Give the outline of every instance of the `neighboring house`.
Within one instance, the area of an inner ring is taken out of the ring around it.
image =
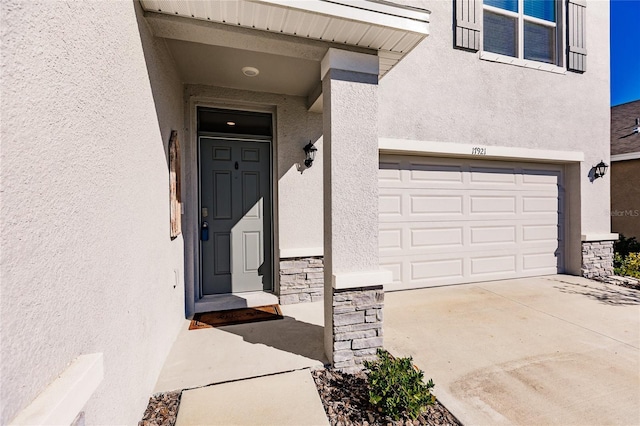
[[[609,160],[609,4],[605,1],[502,0],[414,1],[237,0],[233,1],[36,2],[2,1],[2,68],[1,295],[1,423],[35,418],[69,422],[82,410],[88,424],[131,424],[139,421],[162,364],[184,318],[195,312],[277,302],[325,301],[325,348],[336,367],[352,371],[382,343],[383,291],[560,273],[591,276],[611,274],[612,242],[609,214],[609,175],[593,180],[593,165]],[[310,141],[318,151],[310,168],[303,149]],[[53,396],[36,411],[32,402],[43,390]]]
[[[640,100],[619,105],[611,108],[611,226],[612,230],[627,237],[634,237],[640,240]]]

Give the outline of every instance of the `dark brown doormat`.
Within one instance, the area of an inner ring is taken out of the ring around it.
[[[217,327],[255,322],[275,320],[284,318],[278,304],[270,305],[257,307],[202,313],[195,314],[189,326],[189,330]]]

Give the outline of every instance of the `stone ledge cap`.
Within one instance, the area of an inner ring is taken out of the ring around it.
[[[582,234],[581,236],[582,242],[588,242],[609,241],[617,241],[620,236],[616,233],[590,233],[588,234]]]
[[[391,283],[393,280],[392,272],[385,270],[375,270],[373,271],[364,271],[344,273],[333,274],[332,279],[332,288],[337,289],[362,288],[378,286]]]

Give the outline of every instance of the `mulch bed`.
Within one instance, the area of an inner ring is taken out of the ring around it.
[[[434,405],[428,406],[426,412],[420,415],[417,419],[413,420],[407,417],[397,421],[383,415],[369,401],[367,378],[366,374],[362,372],[355,374],[348,374],[333,370],[323,369],[312,372],[319,393],[327,416],[332,426],[372,426],[376,425],[395,426],[416,426],[420,425],[441,426],[441,425],[462,426],[461,422],[446,409],[438,400]]]
[[[149,402],[142,419],[138,424],[140,426],[174,426],[176,421],[182,391],[177,391],[175,392],[170,392],[157,394],[150,398]]]

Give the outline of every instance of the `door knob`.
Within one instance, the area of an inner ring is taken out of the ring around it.
[[[209,239],[209,232],[208,223],[207,221],[203,221],[201,227],[201,240],[204,241],[208,241]]]

